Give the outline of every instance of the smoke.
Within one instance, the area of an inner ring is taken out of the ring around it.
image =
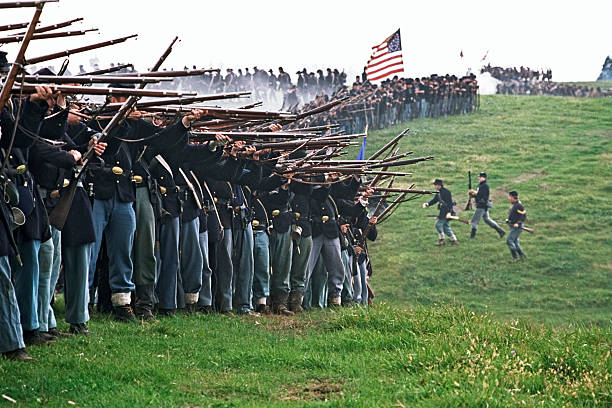
[[[479,93],[482,95],[491,95],[497,93],[497,85],[502,82],[493,77],[488,71],[484,73],[479,75],[478,74],[477,79],[479,87]]]

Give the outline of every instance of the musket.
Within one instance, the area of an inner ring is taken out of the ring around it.
[[[350,142],[330,141],[320,141],[312,140],[314,141],[309,141],[297,143],[297,144],[292,141],[288,142],[266,143],[255,143],[251,145],[258,150],[270,149],[275,150],[282,150],[293,149],[297,147],[310,148],[318,148],[333,147],[348,146],[352,144]]]
[[[146,77],[150,76],[163,77],[174,77],[193,76],[205,74],[205,73],[218,72],[221,70],[217,68],[211,68],[209,69],[183,70],[173,71],[151,71],[143,73],[127,73],[113,74],[113,76],[139,76]]]
[[[193,131],[190,136],[195,139],[212,140],[214,139],[216,135],[222,135],[230,137],[235,140],[250,139],[256,138],[259,139],[269,139],[274,138],[287,139],[306,137],[311,136],[315,138],[316,134],[295,133],[289,132],[239,132],[228,132],[224,131],[212,132],[205,132]]]
[[[58,0],[36,0],[34,1],[20,1],[4,2],[0,3],[0,9],[9,8],[35,7],[42,6],[46,3],[60,1]]]
[[[69,56],[73,54],[84,52],[91,50],[100,48],[125,42],[126,40],[139,36],[136,34],[131,35],[115,39],[80,47],[45,55],[38,57],[32,58],[27,60],[27,64],[34,64],[45,61],[52,60],[57,58]]]
[[[368,224],[362,234],[360,245],[365,246],[367,236],[373,227],[373,224],[369,223]],[[372,214],[374,218],[378,216],[377,215],[385,201],[381,199],[380,199],[375,209]],[[395,180],[395,177],[392,177],[389,182],[387,186],[387,188],[391,188]]]
[[[299,128],[291,129],[292,131],[307,132],[312,132],[325,131],[335,129],[339,127],[341,125],[335,124],[329,124],[331,125],[311,126],[312,127]]]
[[[156,97],[180,97],[186,95],[194,95],[194,92],[182,92],[159,90],[149,90],[126,88],[113,88],[91,87],[45,84],[54,92],[61,92],[65,94],[102,95],[111,96],[126,96],[141,97],[145,96]],[[36,93],[36,86],[32,84],[26,84],[22,85],[13,85],[13,92]]]
[[[254,102],[254,103],[242,106],[241,106],[237,109],[251,109],[263,105],[263,101],[256,101],[258,102]]]
[[[97,27],[96,29],[91,29],[70,31],[51,33],[34,34],[32,37],[32,40],[44,39],[65,37],[83,35],[87,33],[87,32],[98,31]],[[18,42],[22,40],[24,36],[23,34],[19,35],[16,35],[4,37],[0,37],[0,44],[5,44],[9,43]]]
[[[92,145],[82,157],[82,166],[76,170],[74,176],[70,182],[66,192],[60,196],[58,203],[49,215],[49,223],[61,231],[63,228],[73,201],[79,180],[86,170],[91,160],[95,153],[94,149],[95,145]],[[116,112],[114,116],[99,134],[98,142],[105,142],[110,132],[125,119],[126,115],[131,111],[138,99],[136,96],[130,96],[123,104],[123,106]],[[153,69],[157,71],[170,53],[166,50],[160,59],[158,60]],[[168,48],[169,50],[176,41],[176,37]],[[146,84],[139,84],[140,89],[144,88]]]
[[[403,131],[397,136],[390,141],[384,146],[376,152],[371,156],[370,155],[369,160],[373,160],[378,158],[381,155],[389,148],[399,142],[400,139],[407,133],[408,133],[409,129],[408,128]]]
[[[76,18],[64,22],[58,23],[52,25],[44,26],[36,28],[34,32],[37,33],[41,33],[54,30],[57,29],[67,27],[71,25],[76,22],[82,21],[84,19],[82,18]],[[22,34],[24,33],[20,33],[18,34]]]
[[[65,76],[43,75],[26,75],[24,79],[26,83],[42,83],[47,84],[51,83],[56,84],[83,84],[106,83],[154,83],[171,81],[171,78],[153,77],[141,78],[135,77],[128,77],[116,78],[108,76]]]
[[[399,205],[408,193],[401,193],[397,198],[397,199],[392,202],[377,218],[378,218],[378,222],[382,222],[389,212],[398,205]]]
[[[230,116],[243,117],[266,118],[275,119],[279,118],[284,119],[291,119],[297,116],[290,113],[291,112],[275,111],[257,111],[251,110],[233,109],[215,108],[201,107],[207,110],[207,116]]]
[[[19,29],[27,27],[29,23],[25,22],[27,23],[20,23],[4,25],[0,26],[0,31],[6,31]]]
[[[35,27],[39,20],[45,2],[37,4],[37,8],[20,45],[15,61],[11,66],[0,92],[0,109],[3,109],[11,94],[16,77],[19,71],[23,68],[25,52],[28,46],[34,31]]]
[[[122,69],[130,67],[133,68],[133,64],[121,64],[123,65],[118,65],[114,67],[110,67],[108,68],[82,73],[77,74],[77,76],[85,76],[102,75],[104,74],[118,71]]]
[[[380,164],[377,164],[369,166],[371,168],[385,167],[386,168],[396,166],[408,165],[413,164],[424,161],[432,160],[435,157],[431,156],[424,156],[426,157],[422,157],[411,159],[402,160],[394,162],[388,162]]]
[[[521,225],[521,229],[524,230],[529,233],[533,233],[535,232],[534,229],[527,227]],[[510,225],[508,221],[509,220],[506,220],[506,224]]]
[[[470,193],[468,191],[468,200],[467,202],[464,210],[467,211],[472,209],[472,197]],[[472,188],[471,171],[468,171],[468,187],[470,191]]]
[[[461,217],[450,215],[452,214],[448,213],[447,212],[446,219],[453,220],[455,220],[468,225],[470,224],[470,220],[459,218]],[[434,215],[427,215],[428,218],[438,218],[438,216]]]
[[[184,105],[212,100],[217,100],[239,98],[246,95],[250,95],[250,92],[233,92],[231,93],[225,93],[205,95],[174,99],[162,99],[137,103],[137,108],[140,109],[144,108],[144,109],[156,106],[178,104]],[[121,103],[110,103],[104,107],[103,112],[111,111],[121,108]]]
[[[375,191],[388,192],[398,193],[417,194],[435,194],[438,192],[436,191],[424,190],[404,189],[400,188],[378,187],[373,187],[371,188]]]

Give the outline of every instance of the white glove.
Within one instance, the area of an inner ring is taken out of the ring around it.
[[[427,208],[429,205],[427,202],[425,203],[423,203],[422,206],[423,209]]]

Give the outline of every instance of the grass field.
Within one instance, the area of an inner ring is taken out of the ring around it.
[[[381,229],[380,240],[370,247],[374,264],[372,285],[377,295],[375,307],[312,312],[295,317],[228,318],[221,316],[179,316],[145,324],[120,324],[96,315],[90,323],[93,336],[61,340],[49,347],[33,347],[29,350],[39,361],[27,365],[0,360],[0,406],[174,407],[279,406],[427,406],[505,407],[510,406],[612,406],[612,348],[611,217],[612,100],[493,96],[483,97],[480,111],[469,116],[409,122],[412,131],[401,144],[417,156],[432,154],[437,159],[411,167],[417,187],[429,189],[432,178],[444,178],[461,208],[467,197],[467,171],[487,170],[494,200],[493,219],[504,220],[507,211],[506,190],[517,189],[528,211],[528,225],[536,229],[534,236],[521,236],[528,260],[512,265],[504,240],[483,224],[476,240],[468,242],[469,226],[452,224],[462,244],[437,249],[433,221],[424,216],[435,211],[420,209],[421,199],[404,204]],[[368,153],[402,130],[404,125],[381,132],[372,132],[368,140]],[[61,299],[58,303],[58,322],[63,314]]]

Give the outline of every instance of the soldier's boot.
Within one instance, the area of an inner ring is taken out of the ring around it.
[[[506,233],[501,227],[497,226],[495,229],[499,235],[500,238],[503,238]]]
[[[154,318],[152,311],[153,311],[153,301],[154,285],[136,285],[136,295],[134,311],[135,315],[142,319],[146,321],[153,320]]]
[[[184,295],[185,309],[185,313],[188,314],[195,314],[198,310],[199,291],[195,293],[185,293]]]
[[[131,304],[131,293],[113,293],[111,297],[111,302],[113,306],[115,320],[123,322],[129,322],[135,320],[135,316],[132,309]]]
[[[518,255],[516,250],[512,249],[510,249],[510,251],[512,255],[512,261],[510,262],[518,262],[519,260]]]
[[[445,239],[439,239],[439,241],[434,245],[437,246],[441,246],[445,245]]]
[[[327,302],[327,306],[330,308],[337,308],[341,306],[341,297],[328,297]]]
[[[477,229],[473,228],[472,227],[470,235],[470,239],[474,239],[476,235]]]
[[[291,291],[289,295],[288,302],[288,306],[289,310],[295,313],[301,313],[305,310],[302,307],[303,297],[304,299],[304,297],[302,293],[297,291]]]
[[[288,293],[282,292],[272,296],[273,305],[272,308],[274,313],[287,316],[291,316],[295,314],[287,308]]]
[[[15,361],[26,362],[30,362],[35,361],[35,359],[29,355],[25,349],[26,348],[21,348],[23,349],[19,349],[7,352],[3,352],[2,354],[5,359]]]
[[[255,311],[260,314],[267,315],[273,314],[271,309],[267,304],[267,297],[263,297],[261,298],[256,299],[256,306]]]

